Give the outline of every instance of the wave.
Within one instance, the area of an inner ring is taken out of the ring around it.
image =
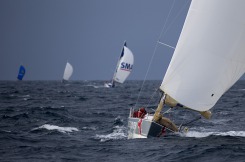
[[[30,95],[28,94],[26,95],[20,96],[21,97],[25,97],[23,98],[30,97]]]
[[[201,132],[193,131],[189,131],[189,132],[181,134],[179,135],[186,137],[191,137],[202,138],[210,136],[225,136],[240,137],[245,137],[245,131],[236,131],[220,132]]]
[[[81,129],[86,130],[97,130],[97,128],[95,127],[84,127]]]
[[[84,101],[88,100],[88,98],[83,96],[82,96],[77,98],[79,99],[77,100]]]
[[[77,128],[73,127],[60,127],[55,125],[45,124],[37,128],[32,129],[35,130],[40,129],[55,130],[56,130],[63,133],[71,132],[75,131],[79,131]]]
[[[114,140],[123,139],[127,138],[127,134],[125,133],[126,129],[126,127],[124,126],[116,126],[112,128],[114,128],[114,129],[112,133],[105,135],[98,135],[96,134],[95,138],[98,139],[100,139],[100,142],[105,142],[110,140]]]
[[[107,87],[106,87],[103,85],[99,86],[92,86],[95,88],[109,88]]]
[[[6,114],[2,115],[2,119],[7,119],[7,118],[16,120],[23,119],[23,120],[29,118],[29,117],[28,113],[19,113],[21,114],[17,114],[10,116],[12,115],[4,115]]]
[[[95,85],[89,84],[87,85],[83,85],[86,87],[92,87],[97,89],[98,88],[109,88],[104,85]]]
[[[240,91],[245,91],[245,89],[237,89]]]

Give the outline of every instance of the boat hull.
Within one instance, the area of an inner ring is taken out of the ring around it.
[[[171,133],[173,132],[169,130],[165,127],[155,122],[154,122],[150,119],[143,119],[139,118],[129,117],[128,120],[128,139],[141,138],[158,137],[163,136],[169,133]]]
[[[116,86],[111,83],[106,83],[105,82],[104,87],[108,88],[112,88]]]

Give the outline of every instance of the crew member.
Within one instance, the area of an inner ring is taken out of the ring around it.
[[[140,108],[137,112],[136,110],[133,114],[133,117],[140,118],[144,118],[147,113],[148,112],[144,109],[146,108],[141,107],[143,108]]]

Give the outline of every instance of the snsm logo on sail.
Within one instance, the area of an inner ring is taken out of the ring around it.
[[[128,63],[122,62],[121,65],[120,69],[123,70],[127,71],[131,71],[133,67],[134,66]]]

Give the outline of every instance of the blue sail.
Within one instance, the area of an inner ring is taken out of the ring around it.
[[[25,74],[25,70],[24,66],[21,65],[19,69],[18,78],[17,76],[18,80],[22,80]]]

